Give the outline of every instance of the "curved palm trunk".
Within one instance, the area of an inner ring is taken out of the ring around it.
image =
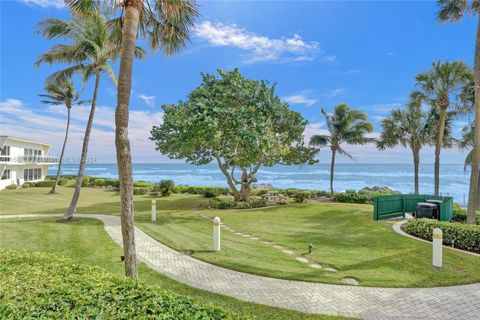
[[[100,79],[100,72],[97,70],[96,75],[95,84],[91,107],[89,117],[86,128],[83,142],[82,151],[80,162],[79,169],[77,176],[75,188],[70,205],[68,211],[64,214],[63,219],[66,220],[73,218],[76,208],[80,194],[81,188],[86,162],[88,151],[89,138],[91,133],[96,106],[96,103],[99,85]]]
[[[419,194],[419,169],[420,155],[419,148],[415,147],[413,149],[414,170],[414,180],[415,190],[415,194]]]
[[[128,135],[129,105],[135,44],[139,19],[139,14],[143,4],[143,0],[132,0],[127,2],[123,28],[123,33],[117,96],[117,106],[115,116],[116,131],[115,132],[115,139],[120,186],[121,206],[121,224],[123,243],[125,267],[125,273],[127,277],[137,278],[138,274],[136,259],[134,224],[133,190],[132,173],[132,164],[130,146]]]
[[[60,155],[58,167],[55,182],[52,188],[49,193],[53,194],[54,193],[56,192],[56,186],[58,185],[62,164],[65,150],[68,137],[70,121],[71,109],[72,108],[67,106],[67,124],[65,134],[64,142],[62,148],[61,154]]]
[[[330,192],[333,197],[334,193],[333,184],[334,178],[334,169],[335,165],[336,151],[335,149],[332,149],[331,165],[330,172]]]
[[[446,108],[440,107],[440,114],[436,140],[435,151],[434,175],[434,193],[437,197],[439,194],[439,184],[440,164],[440,155],[443,143],[443,139],[445,127],[446,117]]]
[[[474,95],[475,103],[475,116],[474,139],[473,154],[471,168],[470,186],[469,193],[468,207],[467,224],[476,224],[476,210],[479,205],[477,202],[478,194],[480,155],[480,15],[477,24],[477,29],[474,62],[474,73],[475,91]]]

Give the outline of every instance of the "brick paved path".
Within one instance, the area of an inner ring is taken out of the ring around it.
[[[137,253],[140,259],[146,263],[153,269],[176,280],[194,287],[251,302],[296,310],[302,312],[348,316],[365,319],[395,319],[476,320],[480,319],[480,284],[432,288],[382,288],[347,286],[293,281],[263,277],[230,270],[203,262],[173,250],[155,240],[136,228]],[[115,216],[88,214],[81,214],[77,216],[99,219],[103,222],[107,233],[117,244],[121,245],[120,217]],[[62,215],[20,215],[0,216],[1,218],[60,216]]]

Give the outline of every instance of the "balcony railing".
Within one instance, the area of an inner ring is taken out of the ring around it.
[[[53,156],[0,156],[0,163],[12,163],[25,164],[46,163],[58,163],[58,158]]]

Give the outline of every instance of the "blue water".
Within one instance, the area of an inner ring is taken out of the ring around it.
[[[408,164],[361,164],[356,163],[352,164],[336,164],[334,187],[336,191],[342,191],[348,189],[360,189],[367,186],[386,186],[405,193],[413,192],[414,188],[413,181],[413,166]],[[197,166],[185,164],[133,164],[134,180],[143,180],[153,182],[157,182],[163,179],[171,179],[178,185],[196,185],[227,186],[226,181],[216,164]],[[259,184],[270,184],[278,188],[295,188],[325,190],[329,190],[329,164],[318,164],[311,166],[307,165],[299,166],[277,166],[260,169],[257,175]],[[456,202],[463,204],[468,195],[469,173],[464,172],[463,165],[446,164],[441,166],[440,191],[443,195],[453,196]],[[87,165],[85,174],[94,177],[114,178],[118,177],[116,164],[101,164],[97,163]],[[420,193],[433,194],[433,165],[424,164],[420,166]],[[62,169],[62,174],[76,175],[78,168],[78,164],[65,164]],[[48,174],[56,174],[56,166],[50,166]]]

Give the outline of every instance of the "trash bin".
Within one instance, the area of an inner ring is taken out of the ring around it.
[[[416,208],[416,212],[415,217],[418,218],[433,218],[436,210],[438,212],[437,208],[437,204],[433,203],[423,202],[418,202]]]
[[[441,205],[444,202],[441,200],[432,200],[434,199],[428,200],[427,198],[426,202],[435,204],[436,205],[436,209],[434,211],[434,218],[438,220],[440,220],[441,214],[440,215]]]

